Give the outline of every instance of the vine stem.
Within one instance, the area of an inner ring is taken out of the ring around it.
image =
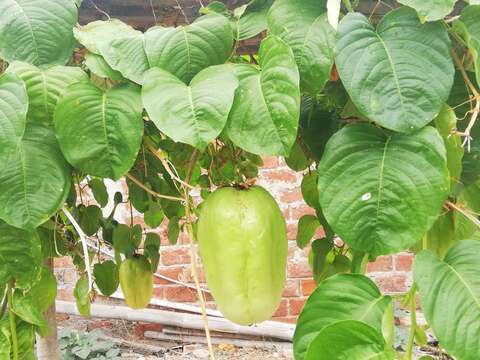
[[[407,343],[407,347],[405,355],[403,359],[406,360],[412,360],[414,342],[417,325],[416,316],[416,299],[415,297],[417,288],[415,283],[414,283],[408,294],[409,298],[410,311],[411,329]]]
[[[456,50],[452,50],[452,57],[458,69],[459,69],[466,84],[472,93],[474,98],[476,99],[476,105],[472,111],[472,115],[468,124],[466,128],[463,132],[456,132],[458,134],[465,137],[463,145],[467,144],[468,148],[468,151],[470,151],[470,142],[472,138],[470,134],[473,127],[479,115],[480,111],[480,93],[473,84],[468,76],[464,67],[461,61],[455,51]]]
[[[87,237],[71,213],[64,207],[62,210],[78,234],[81,240],[84,257],[86,272],[87,270],[87,275],[89,287],[89,292],[93,289],[93,279],[91,269],[90,256],[89,258],[88,248]]]
[[[480,228],[480,222],[475,215],[466,210],[454,203],[450,201],[447,201],[445,205],[450,208],[455,210],[459,212],[463,215],[469,220],[473,223],[479,228]]]
[[[146,186],[140,181],[132,175],[128,173],[125,176],[133,182],[138,186],[150,194],[156,197],[170,200],[179,201],[184,201],[184,199],[183,198],[165,195],[160,194],[150,189]]]
[[[350,0],[342,0],[344,5],[348,11],[349,12],[354,12],[354,9],[352,5]]]
[[[8,286],[8,291],[7,295],[8,299],[9,317],[10,328],[12,344],[13,352],[13,360],[18,360],[19,358],[18,347],[18,343],[16,327],[16,320],[15,315],[12,309],[13,307],[13,281],[11,281]]]
[[[187,221],[186,222],[187,229],[190,245],[191,273],[195,283],[197,294],[199,300],[202,313],[202,317],[204,324],[206,338],[210,356],[210,360],[215,360],[215,356],[211,340],[211,337],[208,322],[208,317],[206,311],[206,302],[201,288],[197,268],[198,262],[196,249],[194,241],[194,235],[192,223],[192,217],[189,198],[189,191],[187,186],[183,186],[185,205],[185,209]],[[194,166],[199,154],[197,150],[194,150],[190,159],[185,180],[186,184],[190,181],[193,171]]]

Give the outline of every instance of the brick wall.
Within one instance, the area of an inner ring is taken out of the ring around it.
[[[311,276],[311,271],[307,262],[308,249],[299,249],[296,245],[295,239],[298,219],[303,215],[313,213],[312,209],[305,204],[300,191],[301,173],[295,173],[287,167],[283,160],[275,157],[268,157],[264,159],[264,167],[261,169],[258,184],[268,189],[278,202],[287,222],[287,229],[289,244],[287,274],[287,281],[281,304],[274,317],[276,320],[294,322],[301,310],[305,301],[315,288],[315,284]],[[408,252],[395,255],[379,257],[377,261],[368,265],[368,273],[384,292],[390,293],[405,292],[411,283],[411,273],[412,257]],[[176,247],[169,245],[166,234],[166,226],[165,222],[158,230],[162,240],[160,264],[157,273],[178,281],[193,285],[190,273],[190,261],[188,240],[182,235]],[[154,296],[160,299],[164,299],[174,302],[196,303],[196,294],[194,290],[165,280],[156,278]],[[59,280],[59,290],[58,297],[63,300],[73,300],[72,294],[76,279],[76,274],[68,259],[62,258],[55,261],[56,273]],[[120,217],[130,215],[128,207],[120,210]],[[214,308],[213,299],[207,295],[208,306]],[[201,280],[206,288],[203,272],[199,269]],[[142,222],[140,215],[134,217],[134,222]]]

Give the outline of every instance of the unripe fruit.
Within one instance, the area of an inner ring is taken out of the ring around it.
[[[147,307],[151,300],[153,292],[153,277],[150,264],[145,256],[141,255],[123,261],[119,270],[119,277],[121,288],[128,306],[134,309],[141,309]]]
[[[210,195],[202,205],[199,218],[197,234],[207,282],[219,309],[226,318],[238,324],[247,325],[269,320],[279,306],[285,283],[285,273],[288,247],[285,220],[277,204],[271,195],[262,187],[254,186],[249,189],[238,189],[230,187],[222,188]]]

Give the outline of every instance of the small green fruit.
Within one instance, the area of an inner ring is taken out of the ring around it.
[[[141,309],[147,307],[151,300],[153,292],[153,276],[151,270],[151,266],[146,257],[142,255],[143,256],[137,256],[123,261],[119,270],[119,277],[121,288],[128,306],[134,309]]]

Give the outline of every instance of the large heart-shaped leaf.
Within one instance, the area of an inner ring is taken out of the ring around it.
[[[74,82],[83,81],[87,81],[88,77],[80,68],[76,67],[55,66],[45,69],[41,69],[35,66],[25,63],[19,62],[13,62],[6,71],[9,73],[13,73],[22,79],[26,84],[29,102],[27,117],[29,121],[40,122],[48,125],[53,123],[53,113],[59,97],[63,94],[67,86]]]
[[[398,2],[404,5],[411,7],[416,10],[420,18],[421,22],[441,20],[442,19],[453,11],[454,6],[457,0],[398,0]]]
[[[4,284],[15,278],[15,286],[18,288],[28,288],[37,280],[40,274],[42,258],[40,241],[35,232],[30,232],[13,227],[4,223],[0,225],[0,264],[0,284]]]
[[[461,34],[465,39],[469,50],[474,62],[476,77],[477,82],[480,83],[480,12],[480,3],[477,5],[472,5],[468,6],[463,10],[460,18],[454,23],[454,27],[458,29]]]
[[[149,67],[144,44],[144,34],[134,29],[130,26],[116,19],[112,19],[107,21],[98,21],[92,22],[84,26],[79,26],[73,30],[77,40],[91,52],[94,54],[101,55],[109,66],[113,69],[121,73],[124,77],[133,81],[139,84],[143,83],[143,74]]]
[[[151,119],[159,129],[174,140],[192,145],[203,150],[208,144],[219,135],[225,126],[233,101],[238,82],[230,67],[226,65],[210,66],[196,75],[188,87],[181,80],[165,70],[154,68],[148,71],[145,76],[145,81],[142,92],[143,103]]]
[[[278,36],[288,44],[292,49],[299,69],[301,82],[301,87],[303,91],[313,94],[318,93],[324,86],[329,79],[334,60],[335,31],[328,22],[326,4],[325,0],[277,0],[270,10],[268,17],[268,26],[271,33]]]
[[[325,152],[318,166],[320,203],[328,222],[344,241],[357,250],[371,253],[375,256],[404,250],[418,242],[437,218],[449,190],[449,176],[446,164],[446,153],[443,141],[435,128],[427,127],[416,133],[408,135],[391,133],[367,124],[354,124],[345,127],[334,135],[327,144]]]
[[[362,115],[389,129],[402,132],[412,132],[425,126],[439,113],[450,92],[454,77],[454,68],[450,55],[450,42],[445,27],[439,22],[421,24],[414,10],[404,7],[392,11],[383,17],[375,29],[366,16],[359,13],[350,13],[339,23],[335,62],[342,81],[353,102]]]
[[[267,14],[274,0],[251,0],[246,6],[245,10],[235,24],[236,34],[236,40],[243,40],[251,38],[257,35],[261,32],[267,29]]]
[[[26,89],[24,83],[15,75],[5,74],[0,77],[0,170],[7,161],[15,152],[22,137],[25,130],[28,105],[28,98]]]
[[[158,67],[171,73],[184,82],[188,84],[196,74],[208,66],[222,64],[228,59],[231,53],[233,45],[233,34],[228,19],[222,15],[216,14],[211,14],[201,17],[191,25],[174,28],[157,26],[150,29],[145,33],[145,48],[149,63],[151,67]]]
[[[459,359],[466,360],[476,360],[480,351],[480,341],[479,337],[480,331],[480,277],[478,273],[480,266],[480,241],[464,240],[453,246],[447,253],[443,261],[427,250],[416,255],[414,267],[414,277],[419,289],[421,305],[427,320],[439,342],[449,353]]]
[[[363,275],[355,274],[340,274],[329,278],[321,283],[307,301],[298,321],[294,337],[294,349],[295,359],[300,360],[304,359],[309,346],[322,329],[336,322],[344,320],[355,320],[362,321],[374,327],[378,331],[382,332],[382,320],[387,307],[391,301],[391,297],[382,295],[372,280]]]
[[[74,40],[72,30],[77,20],[77,8],[73,1],[59,0],[1,0],[0,5],[0,57],[8,62],[23,61],[36,65],[58,64],[63,65],[68,61],[72,54],[74,46]]]
[[[262,41],[259,52],[261,71],[251,65],[236,65],[235,70],[240,82],[230,114],[226,129],[229,138],[238,146],[252,153],[264,155],[288,155],[296,139],[300,109],[299,74],[292,51],[282,40],[275,36],[271,35]]]
[[[385,349],[385,341],[381,333],[375,328],[360,321],[350,320],[346,320],[331,324],[320,331],[318,335],[312,342],[309,347],[305,360],[316,360],[320,359],[337,360],[364,360],[368,359],[377,360],[391,360],[395,359],[395,353],[393,349]]]
[[[94,176],[118,179],[130,169],[134,162],[141,144],[143,132],[142,107],[139,87],[135,85],[122,85],[112,88],[105,92],[88,82],[81,82],[70,85],[58,102],[55,112],[55,127],[58,140],[63,153],[70,164],[87,173]]]
[[[58,145],[53,129],[39,124],[29,123],[15,156],[8,161],[0,174],[0,218],[12,225],[20,228],[33,229],[47,220],[63,205],[70,190],[70,168],[63,157]]]

